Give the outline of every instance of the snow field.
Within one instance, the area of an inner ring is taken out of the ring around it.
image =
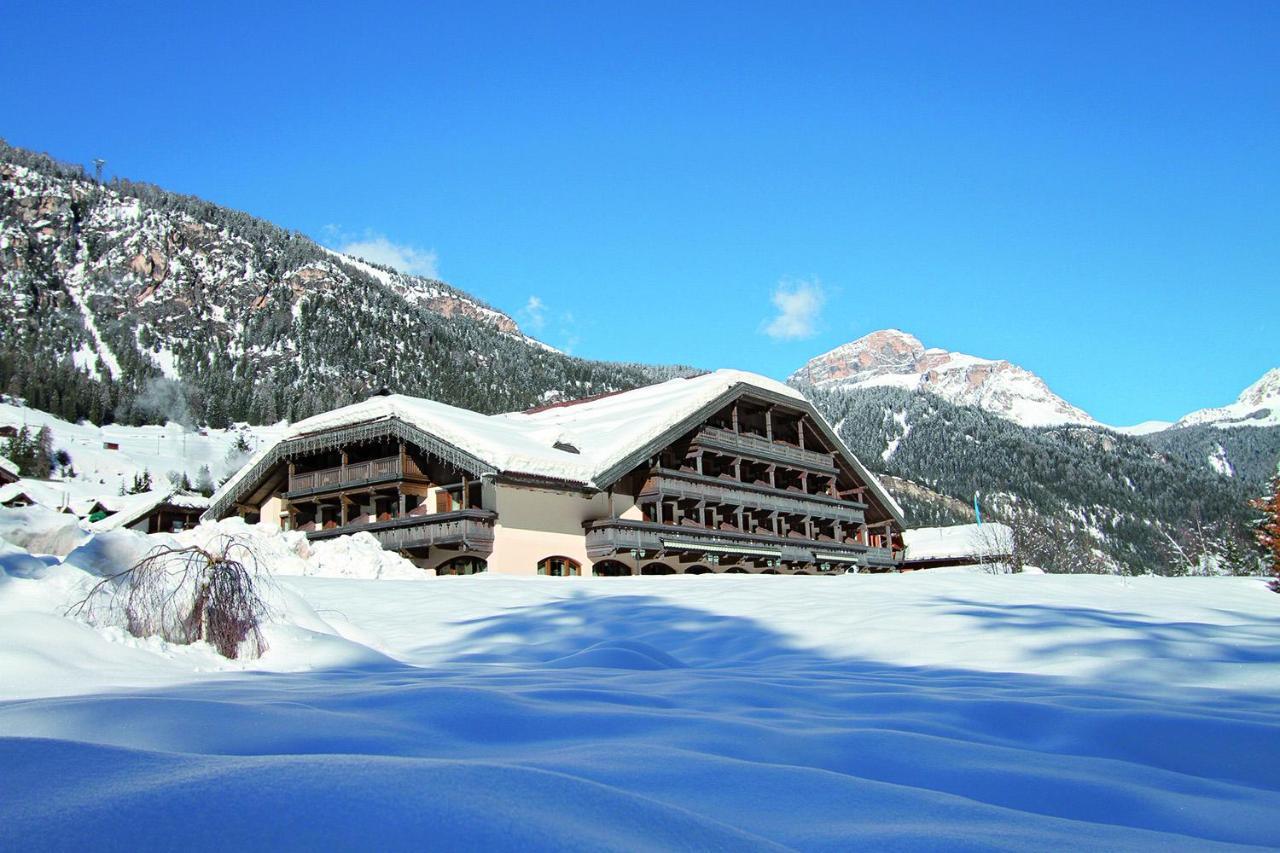
[[[0,807],[0,847],[128,849],[300,848],[685,849],[1258,849],[1280,844],[1280,600],[1258,580],[932,574],[825,577],[690,576],[592,579],[484,576],[398,580],[366,541],[347,540],[327,554],[291,535],[258,536],[265,558],[285,571],[272,577],[270,649],[261,661],[224,661],[202,644],[181,647],[66,618],[61,613],[85,583],[154,539],[122,530],[98,536],[58,534],[46,516],[43,541],[73,547],[65,556],[40,557],[13,543],[0,553],[0,763],[10,784]],[[244,525],[224,522],[181,534],[203,542]]]

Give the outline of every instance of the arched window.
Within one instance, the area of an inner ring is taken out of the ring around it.
[[[593,565],[593,575],[600,577],[610,577],[627,576],[631,575],[631,571],[630,567],[620,561],[612,560],[604,560]]]
[[[776,568],[767,568],[762,570],[761,574],[769,574],[776,575],[780,574]]]
[[[675,574],[675,569],[662,563],[650,563],[642,567],[641,572],[642,575],[668,575]]]
[[[546,557],[538,563],[538,574],[550,576],[580,576],[582,571],[579,563],[569,558],[561,556]]]
[[[468,556],[459,556],[451,559],[437,567],[436,572],[437,576],[454,575],[469,575],[484,572],[487,568],[487,562],[480,558]]]
[[[725,573],[727,574],[731,573],[736,574],[746,574],[748,573],[746,569],[739,566],[732,566],[725,569]]]
[[[684,570],[684,573],[692,575],[708,574],[712,573],[712,569],[704,565],[694,565]]]

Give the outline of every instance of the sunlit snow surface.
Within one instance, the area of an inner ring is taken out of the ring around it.
[[[202,646],[181,648],[66,619],[59,613],[83,572],[6,546],[0,592],[0,762],[6,784],[0,803],[0,849],[443,849],[771,849],[1212,849],[1280,843],[1280,600],[1257,579],[1176,579],[932,574],[840,577],[462,578],[391,580],[281,576],[275,579],[272,649],[260,663],[223,663]],[[362,548],[354,544],[341,559],[359,562]]]

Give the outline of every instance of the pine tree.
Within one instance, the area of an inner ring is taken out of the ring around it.
[[[209,466],[206,464],[201,466],[198,472],[195,487],[196,491],[207,497],[212,495],[215,489],[213,478]]]
[[[1272,576],[1271,587],[1273,591],[1280,593],[1280,467],[1271,481],[1270,494],[1251,502],[1251,506],[1261,511],[1263,515],[1256,528],[1255,535],[1258,544],[1263,548]]]

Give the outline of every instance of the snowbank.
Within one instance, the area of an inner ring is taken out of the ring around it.
[[[0,508],[0,538],[31,553],[64,556],[86,541],[90,535],[75,516],[50,509],[43,506],[35,505],[12,509]]]
[[[277,572],[270,581],[269,651],[258,661],[225,661],[203,644],[176,646],[65,617],[65,608],[130,541],[89,539],[60,563],[4,544],[0,561],[35,561],[0,576],[0,762],[8,785],[0,804],[0,847],[157,849],[181,843],[193,849],[339,847],[549,849],[749,848],[754,849],[1232,849],[1273,846],[1280,835],[1280,650],[1275,642],[1279,599],[1258,579],[955,574],[589,578],[460,577],[424,583],[386,579],[404,567],[379,564],[359,538],[313,546],[293,534],[267,534],[232,520],[179,534],[178,542],[211,542],[228,533],[252,536]],[[341,576],[342,566],[363,566],[364,580]]]

